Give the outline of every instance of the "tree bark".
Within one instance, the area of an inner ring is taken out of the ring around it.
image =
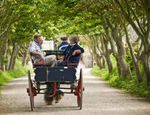
[[[8,44],[8,40],[7,35],[4,40],[5,41],[2,41],[0,49],[1,49],[0,53],[1,52],[0,56],[1,55],[0,61],[1,63],[0,64],[2,72],[3,71],[7,70],[6,66],[7,62],[7,58]]]
[[[104,57],[102,53],[102,48],[101,50],[100,46],[99,42],[100,44],[99,39],[100,38],[98,38],[94,36],[90,36],[89,38],[91,39],[89,40],[90,42],[89,41],[90,46],[89,46],[92,51],[92,54],[96,62],[97,66],[101,69],[105,67]]]
[[[145,35],[143,39],[145,39],[146,43],[144,45],[144,50],[142,54],[144,56],[142,56],[144,68],[147,80],[147,85],[150,85],[150,1],[148,0],[144,0],[144,5],[143,5],[145,9],[147,20],[147,29],[146,33],[143,34]]]
[[[25,66],[27,62],[28,54],[28,50],[25,50],[23,54],[22,61],[22,65]]]
[[[8,70],[13,70],[15,65],[17,56],[19,51],[19,47],[17,43],[14,43],[13,46],[12,52],[9,64]]]
[[[126,77],[129,75],[129,68],[125,59],[125,52],[126,54],[125,50],[124,45],[122,41],[122,36],[120,34],[120,30],[118,28],[119,23],[114,26],[111,24],[108,18],[104,18],[106,19],[107,26],[110,28],[112,37],[113,37],[114,42],[115,41],[117,48],[117,54],[114,54],[117,56],[115,56],[117,63],[117,65],[119,76]]]
[[[104,48],[105,48],[104,54],[106,61],[109,72],[110,73],[111,73],[113,69],[112,62],[110,57],[110,53],[108,49],[108,41],[104,39],[107,39],[103,37],[104,44]]]
[[[133,49],[129,39],[128,32],[125,26],[124,24],[124,27],[126,36],[126,40],[130,50],[130,52],[132,59],[135,69],[137,81],[139,84],[142,80],[142,79],[139,67],[138,62],[133,52]]]
[[[122,38],[119,38],[116,42],[116,43],[118,50],[118,62],[120,69],[120,75],[123,77],[127,77],[129,74],[129,68],[126,62],[125,57],[125,50],[124,45],[122,41]]]

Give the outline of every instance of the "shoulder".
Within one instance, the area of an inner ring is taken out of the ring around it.
[[[66,50],[70,49],[71,47],[69,44],[66,48]]]
[[[32,46],[36,46],[37,44],[36,45],[35,41],[32,41],[30,45]]]
[[[36,50],[40,50],[41,49],[39,45],[34,41],[33,40],[29,47],[30,49],[30,51]]]
[[[65,50],[68,46],[70,44],[63,42],[58,46],[59,51],[60,50]]]
[[[82,54],[84,51],[84,49],[78,44],[77,43],[75,49],[77,49],[81,50]]]
[[[78,44],[76,44],[75,47],[78,48],[83,48]]]
[[[63,42],[59,45],[63,46],[61,45],[69,45],[69,43],[67,42]]]
[[[68,42],[64,42],[65,45],[69,45],[69,43]]]

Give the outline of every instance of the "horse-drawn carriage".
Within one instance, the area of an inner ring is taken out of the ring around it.
[[[48,95],[49,98],[54,97],[56,94],[58,90],[64,90],[64,88],[66,92],[63,93],[68,94],[75,94],[73,95],[77,96],[77,107],[79,107],[79,109],[82,109],[83,88],[83,82],[82,69],[79,70],[79,74],[78,76],[76,75],[77,71],[78,62],[77,64],[66,63],[68,64],[65,66],[58,66],[52,67],[41,65],[33,65],[35,75],[33,81],[31,78],[31,74],[29,70],[28,73],[28,85],[27,92],[30,98],[31,111],[32,110],[33,112],[34,104],[34,98],[37,94],[41,94]],[[46,51],[46,54],[49,55],[59,55],[63,52],[59,51]],[[48,85],[50,84],[52,85],[51,89],[48,87],[43,87]],[[47,93],[48,90],[50,90],[53,92],[51,93]],[[58,86],[59,83],[59,88]],[[68,87],[63,87],[66,86]]]

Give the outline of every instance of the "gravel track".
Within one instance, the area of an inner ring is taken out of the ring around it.
[[[43,95],[39,95],[35,97],[35,108],[33,112],[30,111],[30,107],[29,98],[26,92],[27,82],[27,77],[18,78],[18,79],[12,81],[6,86],[2,87],[2,96],[0,96],[0,115],[78,115],[130,115],[150,115],[150,102],[147,100],[142,98],[131,96],[117,89],[109,87],[105,82],[95,77],[90,74],[90,69],[83,68],[83,72],[84,70],[83,76],[84,74],[84,85],[85,89],[83,98],[83,108],[82,110],[78,110],[76,101],[76,96],[72,95],[68,95],[66,94],[60,103],[51,105],[51,106],[46,105],[43,99]]]

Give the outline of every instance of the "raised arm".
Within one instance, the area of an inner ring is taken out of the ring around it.
[[[78,49],[77,49],[71,54],[74,55],[81,55],[79,54],[84,53],[84,49],[83,48],[79,46]]]

